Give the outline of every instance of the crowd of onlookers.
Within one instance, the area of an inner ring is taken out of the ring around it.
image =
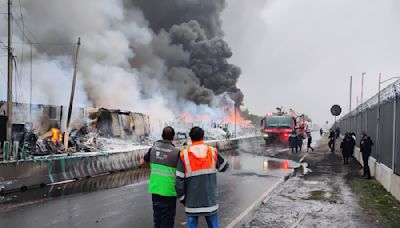
[[[371,180],[371,176],[368,162],[372,151],[373,142],[369,136],[367,135],[366,131],[362,131],[361,136],[359,148],[362,155],[364,167],[364,177]],[[354,153],[355,147],[357,143],[356,133],[352,132],[346,132],[342,141],[340,145],[340,148],[342,151],[343,160],[344,164],[349,164],[349,159],[350,157],[354,158]],[[329,138],[328,146],[330,147],[332,154],[335,150],[335,145],[336,139],[340,137],[340,129],[336,127],[335,131],[332,129],[330,130],[328,138]]]

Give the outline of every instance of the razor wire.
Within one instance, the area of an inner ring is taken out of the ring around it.
[[[387,86],[379,92],[375,95],[352,110],[341,118],[341,120],[346,119],[351,116],[355,116],[359,113],[363,112],[368,109],[370,109],[376,106],[380,103],[385,103],[389,101],[399,99],[400,97],[400,79],[399,79]]]

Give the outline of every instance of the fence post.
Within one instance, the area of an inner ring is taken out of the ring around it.
[[[376,129],[377,127],[376,140],[376,160],[378,164],[379,162],[379,139],[380,133],[379,135],[380,121],[380,108],[381,104],[379,102],[378,106],[377,115],[377,124]]]
[[[365,129],[367,133],[368,131],[368,109],[366,109],[366,129]]]
[[[393,142],[392,159],[392,169],[394,173],[395,171],[395,163],[396,155],[395,157],[396,151],[396,130],[397,126],[396,119],[397,101],[397,97],[396,95],[394,102],[394,109],[393,126]]]
[[[13,146],[13,151],[12,149],[13,153],[13,160],[18,160],[18,147],[19,143],[18,141],[14,141]]]
[[[4,141],[3,146],[3,150],[4,156],[3,160],[5,161],[9,160],[9,156],[10,146],[8,141]]]

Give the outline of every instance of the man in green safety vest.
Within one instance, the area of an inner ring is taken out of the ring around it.
[[[175,185],[176,169],[180,150],[173,145],[172,142],[174,140],[175,132],[172,127],[168,126],[163,129],[162,140],[157,141],[144,157],[140,164],[150,164],[151,173],[148,191],[152,194],[153,210],[153,220],[155,228],[174,228],[174,221],[176,210],[176,196]]]

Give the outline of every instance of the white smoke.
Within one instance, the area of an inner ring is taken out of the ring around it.
[[[74,102],[76,106],[91,106],[127,110],[146,113],[151,116],[153,128],[173,120],[176,115],[188,110],[192,113],[204,113],[214,117],[222,116],[213,108],[215,93],[223,93],[225,88],[241,100],[243,95],[235,86],[240,70],[236,67],[227,63],[226,59],[230,57],[231,53],[226,43],[220,38],[214,37],[219,27],[218,16],[224,4],[223,0],[216,4],[209,2],[209,8],[216,7],[212,11],[213,25],[205,25],[188,19],[187,23],[172,27],[174,42],[168,28],[155,31],[145,17],[139,3],[120,0],[51,0],[21,0],[21,5],[14,1],[13,10],[15,20],[14,27],[15,55],[17,59],[19,79],[15,82],[18,89],[16,96],[20,102],[29,102],[30,45],[21,44],[28,41],[22,35],[21,28],[23,24],[21,16],[22,13],[26,36],[33,42],[33,54],[32,68],[33,82],[33,103],[66,105],[69,101],[74,62],[75,43],[80,36],[81,42],[78,65],[78,80]],[[203,35],[192,42],[189,37],[183,35],[191,30]],[[0,40],[6,42],[7,32],[4,23],[0,29]],[[4,75],[6,64],[1,58],[0,72]],[[206,51],[214,53],[212,58],[207,62]],[[0,92],[0,99],[5,99],[5,92]],[[3,82],[0,86],[1,91],[6,91]],[[224,74],[231,75],[231,79],[225,79]],[[215,69],[215,80],[210,76]],[[213,87],[204,88],[204,83]],[[202,31],[202,24],[208,30]],[[218,81],[226,83],[218,86]],[[195,72],[189,67],[194,65]],[[200,78],[204,76],[205,82]],[[203,17],[200,21],[206,21]]]

